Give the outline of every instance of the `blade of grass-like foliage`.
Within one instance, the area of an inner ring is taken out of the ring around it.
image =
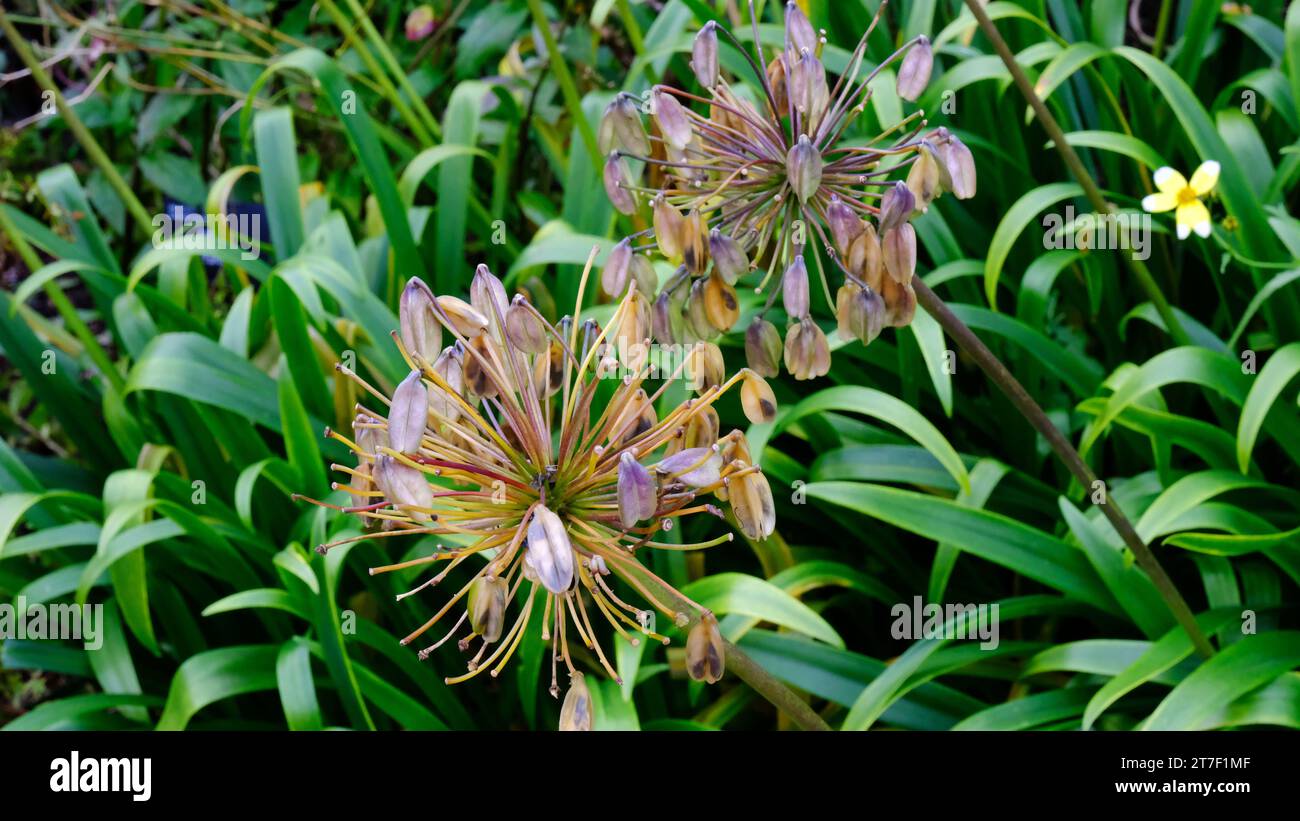
[[[1124,556],[1119,547],[1120,538],[1108,524],[1104,525],[1114,537],[1114,543],[1110,542],[1098,532],[1101,522],[1091,522],[1064,497],[1060,497],[1058,505],[1071,532],[1081,545],[1094,568],[1115,599],[1145,635],[1152,637],[1161,636],[1173,626],[1173,619],[1150,578]]]
[[[1053,342],[1041,333],[1014,318],[976,305],[954,303],[949,305],[952,313],[973,329],[994,333],[1013,342],[1042,363],[1050,373],[1060,378],[1077,394],[1084,396],[1091,394],[1102,379],[1102,371],[1093,360],[1077,352],[1069,350]]]
[[[737,614],[777,624],[840,648],[844,647],[843,641],[833,627],[814,611],[782,589],[763,579],[739,573],[719,573],[697,580],[681,589],[684,595],[717,614]]]
[[[1207,719],[1202,725],[1204,729],[1213,729],[1261,725],[1271,725],[1293,729],[1300,729],[1300,674],[1287,673],[1280,676],[1271,683],[1238,699]]]
[[[1082,729],[1089,729],[1103,712],[1125,695],[1145,683],[1157,679],[1176,665],[1191,656],[1194,649],[1186,632],[1180,627],[1173,627],[1129,666],[1111,678],[1091,699],[1083,715]],[[1201,614],[1197,618],[1198,625],[1208,634],[1213,634],[1234,618],[1239,618],[1239,611],[1224,609]]]
[[[300,637],[286,642],[281,646],[276,661],[276,677],[278,690],[288,726],[292,730],[320,730],[324,727],[317,698],[310,663],[311,654],[309,644]]]
[[[761,453],[769,441],[785,429],[803,418],[833,411],[851,411],[869,416],[897,427],[932,454],[953,477],[961,488],[969,490],[969,477],[961,458],[938,429],[913,408],[895,397],[874,389],[857,386],[838,386],[819,391],[801,401],[791,409],[782,411],[774,422],[752,425],[747,433],[753,452]]]
[[[436,219],[437,232],[434,279],[431,283],[437,293],[453,293],[463,288],[474,268],[464,257],[464,250],[469,200],[474,188],[472,176],[473,154],[464,152],[445,159],[438,169],[438,203]],[[486,83],[474,79],[461,83],[454,89],[448,102],[443,124],[445,146],[455,145],[473,147],[477,141],[481,107],[489,89]]]
[[[108,476],[103,489],[104,507],[107,514],[96,555],[112,554],[114,558],[108,568],[118,603],[128,626],[145,647],[156,656],[159,650],[149,609],[145,556],[142,550],[116,551],[111,544],[121,532],[145,524],[149,509],[141,504],[152,497],[154,472],[136,469],[118,471]],[[93,561],[82,584],[95,581],[103,570]],[[179,534],[180,527],[158,527],[159,533]],[[79,601],[84,601],[84,596],[79,595]]]
[[[1166,412],[1136,404],[1127,406],[1114,421],[1121,426],[1145,434],[1160,442],[1179,445],[1194,453],[1206,462],[1210,467],[1218,469],[1232,469],[1236,468],[1235,443],[1233,437],[1218,427],[1190,417]],[[1107,399],[1095,396],[1076,405],[1078,411],[1096,417],[1104,412]]]
[[[763,630],[753,630],[741,642],[741,647],[774,675],[802,690],[840,705],[848,707],[863,689],[888,671],[891,666],[869,657],[831,647],[805,638]],[[895,727],[931,730],[948,729],[961,718],[983,708],[982,703],[954,689],[929,681],[895,701],[883,714],[882,720]]]
[[[97,407],[101,403],[76,379],[79,369],[70,357],[54,347],[43,344],[20,317],[13,315],[11,296],[0,291],[0,347],[9,361],[16,366],[42,406],[58,419],[67,435],[87,462],[104,471],[121,463],[122,457],[112,445]]]
[[[989,731],[1026,730],[1080,715],[1088,701],[1096,691],[1095,685],[1052,690],[1016,699],[989,708],[965,719],[951,729],[956,730],[978,730]]]
[[[1271,682],[1280,676],[1300,665],[1300,631],[1271,631],[1246,636],[1221,651],[1196,669],[1161,702],[1140,728],[1146,730],[1193,730],[1202,728],[1214,714],[1237,698]]]
[[[1237,430],[1237,450],[1238,466],[1243,473],[1247,472],[1256,440],[1269,410],[1285,389],[1300,372],[1300,343],[1291,343],[1276,351],[1263,366],[1250,388],[1242,407]]]
[[[1071,672],[1113,676],[1130,666],[1152,647],[1152,642],[1118,639],[1089,639],[1058,644],[1037,653],[1026,661],[1021,671],[1022,678],[1049,672]]]
[[[930,539],[951,544],[967,553],[1003,566],[1108,612],[1118,612],[1118,606],[1079,550],[1046,533],[997,513],[962,506],[953,501],[924,494],[871,484],[843,482],[817,482],[804,487],[809,498],[831,503],[880,520]]]
[[[103,615],[100,625],[100,645],[98,649],[87,653],[88,660],[103,693],[142,696],[142,690],[122,625],[122,617],[116,599],[111,598],[103,603]],[[121,708],[122,714],[131,720],[143,723],[148,721],[148,714],[143,707],[126,705]]]
[[[971,472],[971,489],[959,491],[955,500],[957,504],[974,508],[983,508],[997,486],[1009,471],[1009,467],[991,459],[981,459]],[[935,557],[931,564],[928,592],[928,600],[937,602],[944,601],[947,584],[960,552],[960,548],[950,543],[942,542],[937,545]]]
[[[309,621],[310,616],[289,592],[276,588],[256,588],[236,592],[220,599],[205,607],[201,615],[207,617],[247,609],[272,609],[286,612]]]
[[[1138,532],[1146,542],[1168,531],[1171,525],[1182,515],[1216,496],[1233,491],[1247,489],[1267,490],[1275,488],[1270,483],[1232,471],[1204,471],[1182,477],[1167,488],[1149,505],[1135,526]]]
[[[1151,169],[1156,169],[1168,164],[1161,154],[1144,141],[1134,136],[1110,131],[1076,131],[1065,134],[1068,143],[1077,148],[1092,148],[1114,152],[1126,156]],[[1052,148],[1055,144],[1050,141],[1045,145]]]
[[[283,353],[282,370],[288,374],[301,405],[319,417],[329,418],[332,410],[332,399],[326,386],[321,367],[309,335],[308,323],[303,306],[293,289],[282,277],[273,276],[267,288],[269,295],[273,325]]]
[[[444,143],[421,151],[407,165],[403,171],[398,182],[398,189],[404,205],[409,208],[414,204],[414,199],[419,187],[438,166],[452,158],[468,156],[489,157],[487,153],[471,144]]]
[[[428,271],[418,250],[397,187],[389,160],[381,145],[371,120],[338,64],[319,50],[304,47],[279,58],[268,67],[250,87],[241,116],[240,133],[246,135],[257,95],[273,75],[286,70],[297,70],[307,75],[343,126],[350,146],[361,167],[363,176],[378,205],[394,254],[394,270],[405,275],[427,275]],[[387,297],[394,302],[397,294],[396,278],[389,276]]]
[[[984,283],[985,295],[991,308],[997,311],[997,286],[1005,263],[1015,242],[1038,214],[1066,199],[1082,197],[1084,192],[1078,184],[1071,182],[1058,182],[1041,186],[1026,193],[1010,207],[1000,221],[990,241],[985,263]]]
[[[946,416],[951,417],[953,412],[952,375],[949,369],[948,352],[942,330],[932,317],[923,310],[915,314],[912,324],[907,326],[914,338],[925,363],[937,396]]]
[[[301,183],[298,166],[292,114],[290,108],[281,107],[257,112],[253,119],[253,140],[265,203],[271,239],[275,246],[277,258],[283,260],[293,256],[301,247],[305,234],[299,191]]]
[[[160,730],[183,730],[197,712],[210,704],[239,695],[276,688],[276,663],[280,650],[279,645],[245,645],[210,650],[186,659],[173,676],[165,706],[156,728]]]
[[[0,727],[0,731],[74,730],[85,728],[82,721],[87,715],[116,709],[127,715],[128,709],[140,710],[161,704],[163,700],[151,695],[95,693],[67,697],[41,703],[31,710]]]
[[[361,668],[353,663],[346,650],[335,593],[344,560],[354,544],[346,544],[334,548],[317,562],[317,574],[320,581],[320,591],[314,598],[314,622],[320,642],[320,653],[327,666],[354,729],[374,729],[374,724],[362,695]],[[323,508],[314,512],[318,522],[322,520]],[[368,686],[377,689],[380,685],[368,680]]]
[[[126,392],[159,391],[224,408],[277,432],[282,428],[273,380],[246,360],[238,357],[212,340],[194,333],[171,333],[161,335],[151,342],[128,376]]]

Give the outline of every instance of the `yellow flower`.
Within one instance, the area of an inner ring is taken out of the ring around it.
[[[1216,185],[1220,169],[1219,163],[1208,159],[1198,167],[1189,182],[1182,174],[1170,167],[1160,167],[1152,178],[1159,191],[1144,198],[1141,204],[1144,210],[1153,213],[1158,213],[1176,209],[1176,231],[1179,239],[1185,239],[1194,231],[1198,236],[1207,237],[1211,234],[1211,221],[1209,211],[1200,199],[1211,191]]]

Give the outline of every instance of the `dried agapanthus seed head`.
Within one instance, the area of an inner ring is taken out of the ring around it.
[[[770,322],[761,318],[756,318],[747,329],[745,343],[747,366],[759,375],[770,378],[778,375],[782,351],[782,341],[778,329]]]
[[[748,419],[754,424],[769,423],[775,419],[777,410],[777,404],[775,396],[767,381],[752,370],[747,369],[742,372],[743,380],[741,390],[742,407]]]
[[[896,89],[899,97],[909,101],[916,101],[929,83],[933,62],[933,54],[929,39],[922,34],[903,59],[898,71]]]
[[[594,723],[591,696],[583,674],[579,672],[572,675],[569,687],[562,704],[558,728],[562,731],[592,731]]]
[[[713,88],[718,82],[719,72],[718,39],[716,22],[710,20],[698,32],[693,43],[691,66],[700,85],[707,89]]]
[[[909,276],[915,265],[914,236],[901,228],[947,190],[964,199],[975,194],[974,162],[968,148],[942,127],[926,133],[925,112],[915,111],[880,134],[864,134],[861,126],[875,80],[888,66],[896,70],[899,96],[912,101],[921,96],[932,74],[933,48],[926,36],[913,37],[881,62],[866,59],[866,43],[885,3],[846,60],[838,77],[829,77],[822,59],[825,40],[797,4],[789,3],[784,8],[784,43],[778,48],[745,46],[718,21],[708,22],[695,37],[691,62],[704,95],[662,84],[654,86],[643,99],[654,125],[650,146],[642,152],[621,147],[620,159],[634,159],[645,165],[644,197],[632,197],[617,168],[608,170],[610,199],[619,210],[649,202],[652,228],[631,235],[634,252],[654,249],[678,269],[656,286],[654,332],[659,343],[710,341],[732,328],[744,310],[730,311],[727,291],[714,284],[718,279],[744,293],[749,285],[768,296],[756,315],[764,318],[790,279],[784,275],[800,256],[828,296],[841,284],[850,282],[884,302],[892,326],[915,311]],[[822,347],[814,331],[794,330],[795,356],[786,344],[788,360],[807,363],[803,373],[822,372]],[[618,97],[602,121],[602,151],[612,145],[619,127],[632,132],[629,121],[635,108]],[[741,51],[752,72],[738,77],[725,76],[716,56],[723,40]],[[798,324],[809,315],[799,299],[785,305],[790,322]],[[902,288],[884,288],[884,277],[903,277]]]
[[[442,326],[435,313],[433,293],[424,282],[413,277],[407,283],[400,298],[399,307],[399,324],[402,343],[410,354],[430,361],[441,348]]]
[[[705,611],[689,632],[686,647],[686,669],[692,679],[712,684],[720,680],[724,672],[725,656],[721,633],[715,616],[709,611]]]
[[[356,452],[356,468],[337,467],[350,481],[333,487],[354,497],[351,504],[313,503],[358,515],[375,526],[370,537],[403,535],[444,537],[448,540],[423,556],[371,570],[372,574],[443,564],[443,569],[405,595],[425,593],[457,572],[455,586],[435,616],[401,640],[408,645],[431,629],[458,604],[465,611],[444,636],[419,652],[427,660],[445,643],[468,654],[463,673],[446,678],[455,684],[486,672],[497,676],[519,647],[525,630],[537,630],[552,652],[552,692],[559,696],[558,673],[562,665],[573,681],[561,713],[563,726],[590,727],[590,698],[568,645],[575,635],[595,654],[593,662],[618,679],[598,631],[601,621],[635,645],[645,637],[667,643],[669,638],[651,630],[646,610],[626,603],[638,594],[680,628],[700,607],[676,591],[647,590],[638,554],[662,548],[694,550],[728,542],[732,534],[693,544],[659,541],[657,535],[697,512],[723,518],[722,509],[703,500],[710,494],[735,510],[736,527],[750,538],[765,538],[775,525],[769,490],[738,430],[720,439],[716,402],[736,386],[747,413],[759,420],[775,415],[775,398],[760,377],[746,371],[727,378],[719,347],[701,343],[695,360],[665,375],[629,343],[645,341],[657,319],[640,284],[629,284],[603,327],[578,312],[551,323],[522,293],[510,298],[498,277],[480,267],[471,286],[469,302],[450,295],[433,297],[422,283],[408,286],[400,348],[410,370],[388,398],[349,368],[338,369],[388,408],[386,414],[359,409],[352,424],[353,440],[330,430],[328,434]],[[427,308],[452,341],[439,352],[429,344],[435,337],[412,320]],[[693,397],[674,405],[667,400],[669,386],[695,377],[689,364],[704,373]],[[718,274],[706,313],[731,312],[729,284]],[[583,274],[583,286],[592,273],[593,254]]]
[[[782,294],[784,307],[788,316],[794,320],[801,319],[809,314],[810,308],[810,294],[807,268],[802,255],[796,255],[782,276]]]

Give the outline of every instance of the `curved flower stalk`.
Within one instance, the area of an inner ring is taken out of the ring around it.
[[[657,283],[644,253],[653,250],[680,266],[657,295],[654,311],[656,337],[663,342],[708,340],[732,328],[739,315],[736,285],[753,274],[758,292],[769,291],[767,301],[749,329],[749,367],[766,376],[776,375],[781,358],[797,380],[825,375],[830,359],[828,340],[810,315],[809,269],[813,267],[828,305],[835,306],[840,335],[870,343],[884,327],[908,325],[917,303],[911,282],[916,262],[916,235],[910,221],[945,190],[965,199],[976,193],[971,151],[946,129],[927,130],[923,112],[916,111],[885,132],[863,138],[854,125],[872,97],[872,79],[896,61],[898,95],[915,101],[929,81],[933,55],[924,35],[911,40],[870,71],[863,73],[866,44],[880,11],[851,54],[846,71],[832,82],[820,58],[826,40],[793,2],[785,7],[785,47],[768,61],[761,48],[751,53],[726,29],[710,21],[695,36],[691,65],[708,98],[665,85],[655,86],[642,101],[623,93],[608,106],[599,129],[600,148],[607,154],[603,183],[614,206],[627,215],[648,207],[652,227],[624,239],[609,258],[602,275],[603,289],[616,298],[634,281],[645,292]],[[733,84],[720,72],[718,51],[724,41],[743,53],[753,74],[749,85]],[[790,324],[780,345],[780,333],[765,317],[780,293]],[[632,168],[643,168],[644,182],[634,180]],[[841,283],[832,297],[831,281]]]
[[[327,432],[356,452],[356,467],[333,466],[350,480],[333,486],[355,496],[355,504],[341,509],[365,518],[374,533],[359,538],[426,534],[450,537],[430,555],[370,570],[372,574],[428,565],[445,565],[404,597],[435,587],[455,569],[475,559],[483,563],[433,617],[400,640],[406,645],[422,637],[458,606],[463,611],[446,632],[419,652],[422,660],[454,637],[468,657],[466,673],[446,678],[449,685],[504,669],[527,629],[537,629],[552,649],[552,695],[559,695],[558,670],[562,663],[572,681],[563,723],[590,727],[589,704],[570,650],[575,637],[614,679],[618,678],[596,632],[601,620],[635,645],[641,635],[667,643],[668,639],[651,628],[651,610],[628,603],[616,580],[678,626],[715,620],[696,604],[694,614],[683,612],[685,597],[656,595],[641,582],[650,574],[637,560],[643,550],[696,550],[731,541],[732,534],[693,544],[674,544],[659,537],[689,515],[724,513],[706,497],[727,501],[742,532],[754,539],[770,536],[776,522],[771,490],[739,430],[720,436],[714,403],[731,388],[741,386],[742,403],[753,421],[770,420],[777,410],[769,386],[750,370],[700,386],[698,395],[670,408],[656,407],[670,383],[692,377],[689,356],[664,374],[648,351],[648,301],[630,287],[604,329],[594,321],[566,317],[552,325],[521,294],[509,300],[500,280],[480,264],[468,300],[434,295],[420,279],[410,280],[400,301],[401,333],[393,335],[411,370],[388,398],[341,364],[337,367],[374,397],[373,410],[358,408],[352,437]],[[688,667],[699,678],[714,682],[721,674],[720,636],[692,634],[689,652],[701,656]]]

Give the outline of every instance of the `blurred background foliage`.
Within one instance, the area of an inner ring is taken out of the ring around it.
[[[439,0],[421,8],[412,2],[212,0],[98,3],[5,1],[6,38],[0,50],[0,381],[0,601],[104,603],[104,647],[12,639],[0,642],[0,723],[10,728],[554,728],[558,706],[540,687],[544,647],[532,634],[506,676],[448,689],[442,678],[462,664],[453,645],[422,663],[395,638],[433,613],[440,595],[394,602],[411,577],[369,576],[365,568],[422,552],[419,542],[362,541],[320,557],[314,545],[360,532],[354,519],[292,501],[291,493],[329,494],[327,465],[344,455],[320,430],[349,424],[358,392],[332,368],[341,359],[388,392],[403,370],[389,339],[400,284],[418,274],[441,292],[461,293],[482,261],[554,318],[568,311],[589,249],[644,226],[615,213],[601,191],[595,125],[611,96],[668,79],[691,88],[690,39],[705,20],[722,19],[749,42],[748,12],[736,0]],[[1211,239],[1175,240],[1171,219],[1154,217],[1148,266],[1183,327],[1169,330],[1114,251],[1044,247],[1041,214],[1091,209],[967,8],[954,0],[891,2],[866,51],[871,63],[922,32],[936,47],[935,79],[919,104],[975,151],[981,184],[974,200],[942,199],[917,221],[923,278],[988,342],[1086,457],[1155,549],[1219,650],[1201,660],[1093,502],[978,371],[921,311],[911,327],[839,351],[823,381],[774,380],[782,415],[748,434],[778,497],[778,533],[697,554],[656,556],[652,569],[721,616],[723,632],[837,727],[1056,729],[1300,726],[1300,508],[1296,373],[1300,373],[1300,222],[1295,217],[1300,159],[1300,5],[1169,0],[996,0],[984,6],[1107,197],[1123,212],[1136,213],[1156,167],[1222,163]],[[679,649],[615,644],[622,685],[590,675],[599,728],[782,728],[786,720],[732,676],[708,689],[686,681]],[[933,602],[1000,603],[1001,641],[993,651],[965,642],[893,639],[891,607],[917,596]],[[211,212],[258,219],[260,257],[154,243],[154,215]],[[803,0],[835,71],[875,13],[877,0]],[[880,80],[860,129],[870,135],[913,110]],[[756,2],[765,47],[781,42],[779,3]],[[742,338],[724,341],[729,366],[743,365]],[[746,426],[736,402],[720,407],[725,425]],[[741,329],[762,297],[744,294]]]

